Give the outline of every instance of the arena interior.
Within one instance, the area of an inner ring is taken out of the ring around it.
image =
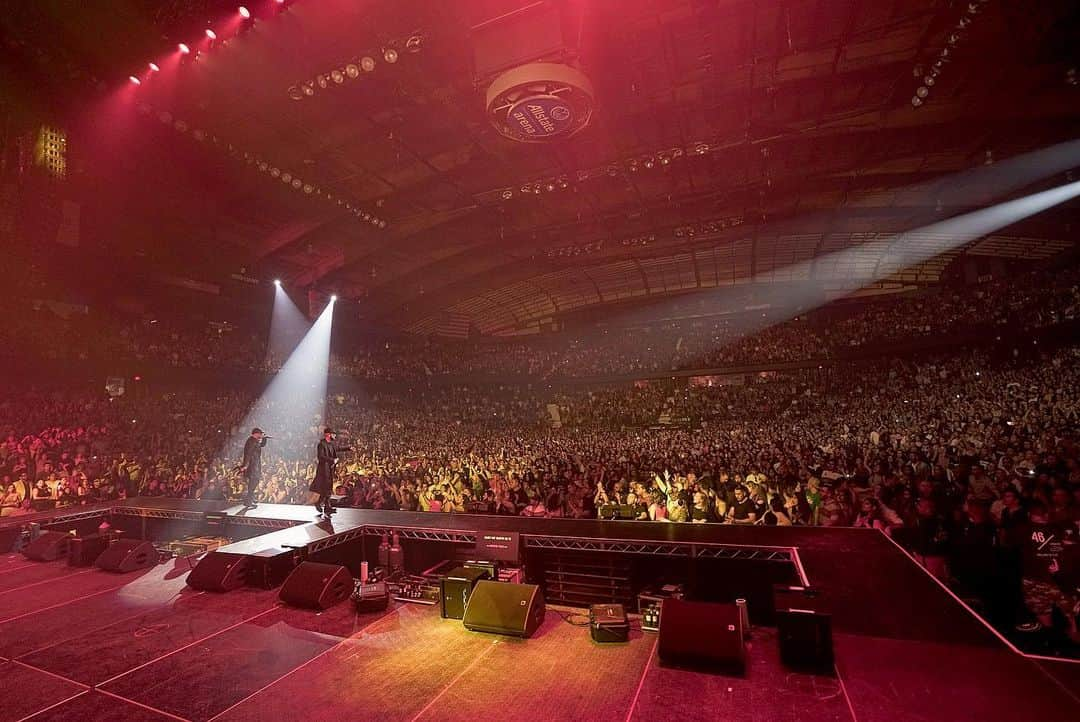
[[[6,0],[0,17],[0,720],[503,720],[1008,721],[1080,719],[1080,4],[1067,0],[256,0]]]

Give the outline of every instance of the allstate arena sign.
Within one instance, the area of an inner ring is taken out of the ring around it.
[[[487,91],[487,113],[494,127],[504,136],[523,142],[539,142],[571,136],[584,128],[591,118],[593,107],[593,90],[590,82],[581,72],[569,66],[550,63],[532,63],[507,71],[495,79]]]

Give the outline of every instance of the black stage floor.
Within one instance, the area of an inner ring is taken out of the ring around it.
[[[882,534],[870,530],[733,527],[339,510],[332,522],[315,525],[313,508],[262,504],[244,516],[297,524],[232,546],[252,551],[283,542],[303,544],[364,526],[465,531],[500,530],[545,537],[616,539],[794,548],[808,580],[826,591],[832,606],[837,675],[813,676],[789,672],[780,665],[772,629],[755,629],[746,677],[738,678],[663,668],[657,664],[654,635],[635,632],[627,645],[598,646],[590,641],[587,630],[569,625],[552,610],[535,638],[521,641],[469,632],[431,607],[399,606],[375,615],[358,615],[347,603],[319,613],[279,606],[275,591],[246,588],[221,595],[195,592],[184,585],[188,567],[182,560],[126,575],[28,561],[12,553],[0,558],[0,719],[237,719],[272,718],[406,720],[473,719],[494,714],[501,720],[647,720],[672,718],[754,720],[962,720],[1074,719],[1080,717],[1077,666],[1021,657]],[[179,500],[141,499],[125,502],[125,514],[220,511],[239,516],[241,507]],[[37,515],[45,523],[71,511]],[[26,518],[5,519],[0,530]]]

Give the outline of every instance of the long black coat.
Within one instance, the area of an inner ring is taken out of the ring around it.
[[[258,439],[250,435],[245,443],[242,464],[246,469],[243,474],[245,479],[249,481],[258,482],[261,477],[261,455],[262,449],[266,444],[266,438]]]
[[[318,443],[316,451],[317,455],[317,466],[315,476],[309,487],[310,491],[329,496],[333,490],[333,482],[335,466],[337,461],[337,451],[332,443],[323,439]]]

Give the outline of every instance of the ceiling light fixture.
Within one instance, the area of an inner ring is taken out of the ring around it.
[[[133,75],[131,75],[130,77],[129,75],[129,80],[132,84],[137,85],[141,85],[141,83],[140,79]]]
[[[239,15],[246,20],[251,18],[251,12],[244,6],[239,6],[238,11]]]
[[[151,72],[160,72],[160,68],[156,63],[152,62],[151,61],[148,65],[148,66]]]
[[[217,35],[212,29],[208,28],[205,31],[206,37],[212,40],[217,40]]]
[[[179,43],[177,47],[181,54],[186,55],[191,52],[189,46],[183,43]]]
[[[385,62],[392,64],[397,62],[398,58],[398,53],[396,49],[392,48],[388,48],[384,50],[383,55]]]

